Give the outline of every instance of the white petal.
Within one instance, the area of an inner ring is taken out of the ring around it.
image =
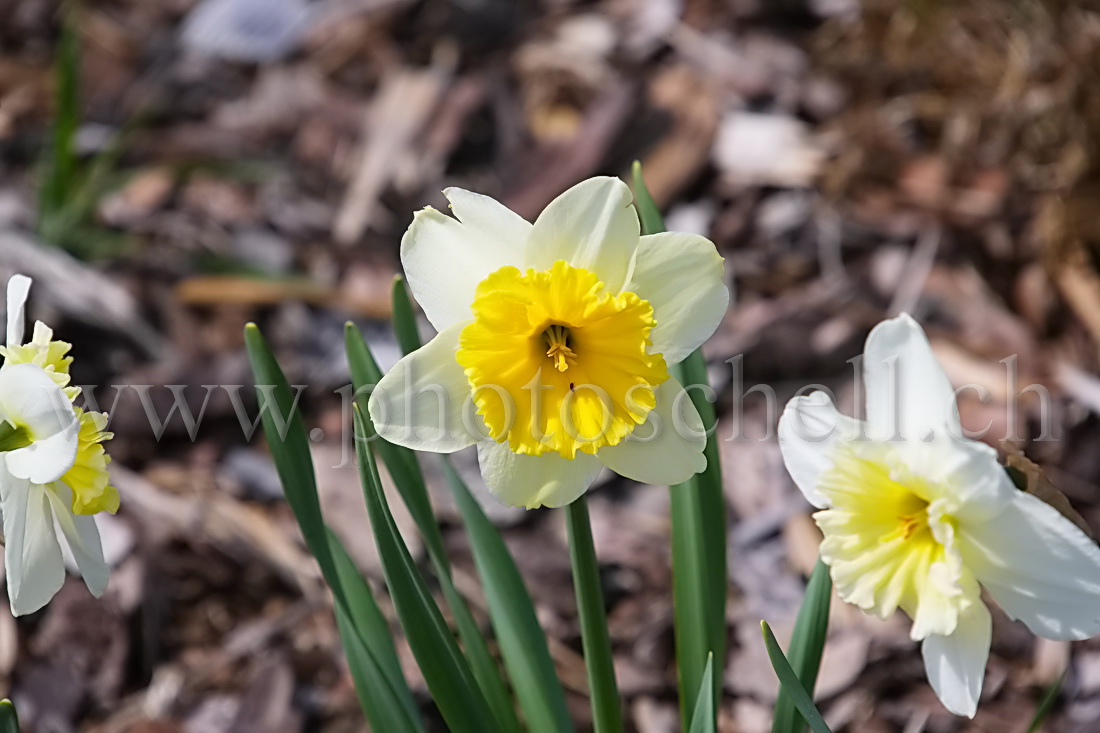
[[[640,226],[630,190],[620,179],[597,176],[572,187],[552,201],[536,220],[525,247],[525,265],[536,270],[549,270],[556,260],[564,260],[572,266],[586,269],[596,274],[610,292],[617,293],[628,282],[639,240]]]
[[[110,569],[105,561],[99,532],[93,516],[74,515],[71,510],[72,493],[64,483],[57,482],[46,490],[57,523],[65,537],[71,553],[90,593],[97,598],[103,594],[109,581]]]
[[[370,416],[379,434],[388,441],[417,450],[450,453],[473,444],[482,436],[472,433],[462,418],[470,395],[470,388],[463,369],[455,359],[459,335],[465,324],[456,324],[444,330],[420,349],[405,356],[386,374],[372,392],[368,405]]]
[[[1100,633],[1100,551],[1094,541],[1052,507],[1031,495],[1017,491],[1008,507],[991,521],[984,523],[961,523],[958,530],[958,545],[964,561],[991,595],[1010,617],[1022,621],[1037,635],[1052,639],[1084,639]]]
[[[530,223],[493,198],[456,187],[451,187],[443,190],[444,196],[448,199],[451,209],[459,221],[464,225],[475,230],[479,233],[507,245],[507,252],[521,252],[532,227]]]
[[[949,380],[934,355],[924,331],[907,313],[878,324],[869,335],[865,348],[863,368],[867,402],[867,420],[871,437],[878,439],[903,438],[914,441],[962,435],[955,396]]]
[[[43,484],[56,480],[66,473],[74,462],[78,445],[79,422],[69,400],[44,370],[34,364],[17,364],[0,369],[0,415],[16,424],[27,427],[32,433],[32,444],[6,454],[8,470],[17,477]]]
[[[7,286],[6,311],[7,315],[6,342],[8,346],[22,345],[25,318],[24,314],[26,302],[32,282],[30,278],[20,274],[15,274],[9,280]]]
[[[690,397],[676,379],[670,377],[657,388],[657,404],[644,423],[618,445],[605,447],[599,450],[597,456],[604,465],[621,475],[643,483],[658,485],[674,485],[683,482],[706,468],[706,459],[703,453],[706,437],[702,420]]]
[[[951,505],[950,513],[957,519],[964,522],[986,522],[999,515],[1019,492],[998,460],[996,450],[988,445],[964,439],[950,438],[936,438],[931,442],[913,441],[893,443],[897,457],[914,475],[925,480],[926,500],[942,498]]]
[[[457,219],[429,207],[417,212],[401,243],[401,261],[412,293],[437,331],[471,318],[471,306],[477,285],[489,274],[507,265],[521,266],[524,256],[524,244],[531,225],[499,203],[487,197],[451,187],[445,191]]]
[[[57,433],[47,438],[35,441],[29,446],[9,452],[7,456],[8,470],[15,476],[40,484],[57,480],[72,467],[76,454],[76,444],[67,431]]]
[[[954,633],[949,636],[932,635],[925,638],[922,644],[922,652],[929,681],[944,706],[952,713],[973,718],[975,714],[980,696],[991,643],[991,616],[985,604],[978,600],[960,614],[958,625]]]
[[[5,538],[5,563],[10,603],[13,615],[29,614],[40,609],[57,593],[64,581],[64,570],[61,550],[55,534],[52,512],[44,488],[14,477],[0,467],[0,506],[2,506]]]
[[[484,440],[477,444],[479,463],[483,479],[493,496],[504,504],[531,509],[541,506],[558,507],[567,505],[584,493],[602,470],[602,465],[596,457],[578,452],[573,460],[566,459],[555,453],[533,456],[513,453],[506,445]]]
[[[729,291],[724,282],[723,258],[719,256],[713,243],[700,235],[679,233],[663,233],[640,237],[634,271],[629,284],[624,289],[635,293],[652,304],[656,324],[650,335],[653,352],[662,354],[669,365],[678,363],[712,335],[726,312],[730,298]]]
[[[779,422],[778,429],[779,444],[784,463],[793,480],[808,501],[817,508],[827,508],[830,502],[818,489],[819,476],[833,465],[832,454],[838,443],[856,438],[862,429],[861,423],[840,413],[826,392],[817,391],[808,395],[796,397],[789,401]]]

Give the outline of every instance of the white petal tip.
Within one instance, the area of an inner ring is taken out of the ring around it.
[[[6,343],[10,346],[21,344],[23,339],[24,308],[32,282],[31,278],[20,274],[15,274],[8,280],[6,303],[7,310]]]

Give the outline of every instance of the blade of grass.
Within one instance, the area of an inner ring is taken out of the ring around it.
[[[80,69],[79,22],[75,3],[70,2],[65,4],[54,75],[56,87],[55,92],[55,117],[50,155],[50,175],[47,179],[47,186],[44,190],[49,198],[50,209],[64,206],[65,195],[75,181],[77,164],[75,141],[79,125]]]
[[[447,605],[451,610],[458,632],[476,680],[502,730],[519,731],[520,727],[507,686],[485,638],[471,612],[454,585],[450,566],[422,473],[414,452],[376,436],[374,443],[422,535]],[[345,342],[353,383],[364,420],[369,423],[370,418],[366,410],[365,398],[367,390],[381,379],[381,374],[373,355],[358,329],[350,322],[345,325]]]
[[[568,538],[578,613],[580,622],[585,664],[588,675],[595,733],[619,733],[622,729],[621,701],[617,687],[603,595],[586,499],[583,495],[566,507]]]
[[[670,490],[674,595],[674,623],[682,728],[690,731],[693,715],[691,694],[699,688],[709,655],[724,661],[726,642],[725,611],[727,597],[726,512],[717,446],[711,436],[704,450],[708,465],[703,472]],[[663,219],[645,185],[640,163],[635,162],[632,172],[635,196],[644,234],[655,234],[664,231]],[[706,364],[701,352],[697,350],[669,371],[686,387],[706,386],[707,382]],[[688,392],[706,427],[714,427],[716,418],[713,405],[705,398],[704,390],[696,388]],[[714,698],[720,695],[721,675],[713,675]]]
[[[286,496],[310,551],[318,561],[325,579],[333,591],[338,620],[354,621],[351,627],[359,637],[359,645],[342,633],[344,647],[368,718],[389,724],[378,730],[420,731],[419,716],[397,659],[385,620],[343,548],[323,522],[305,430],[290,385],[257,327],[250,323],[245,330],[245,340],[256,383],[268,388],[258,390],[263,428]],[[391,712],[394,704],[400,709],[401,715]],[[277,414],[284,422],[281,430]]]
[[[1059,677],[1045,692],[1027,729],[1027,733],[1038,733],[1042,728],[1043,724],[1053,709],[1056,703],[1063,684],[1069,670],[1068,666]]]
[[[44,236],[54,229],[62,228],[59,218],[63,216],[68,193],[77,186],[77,163],[75,141],[79,123],[79,69],[80,59],[77,11],[74,3],[65,3],[54,73],[55,89],[55,115],[50,144],[44,155],[38,199],[38,230]]]
[[[121,249],[129,241],[123,233],[98,227],[94,216],[99,200],[111,189],[115,166],[122,155],[124,131],[114,135],[105,147],[87,166],[79,158],[76,143],[80,122],[80,4],[75,0],[67,0],[61,7],[62,20],[54,71],[54,118],[50,138],[40,156],[37,167],[38,181],[36,230],[42,239],[83,258],[106,256]]]
[[[533,733],[567,733],[574,730],[563,691],[546,642],[546,635],[538,621],[534,606],[521,575],[500,534],[487,517],[458,474],[448,462],[444,462],[444,469],[470,539],[470,544],[502,655],[529,730]]]
[[[19,733],[19,724],[17,712],[12,701],[8,699],[5,699],[0,702],[0,733]]]
[[[795,706],[806,722],[815,733],[832,733],[823,718],[799,680],[784,654],[766,621],[761,621],[761,627],[766,649],[774,671],[779,679],[782,688],[791,698]]]
[[[713,677],[713,654],[708,659],[695,703],[692,726],[688,733],[716,733],[716,716]]]
[[[407,639],[434,700],[450,729],[456,733],[487,733],[501,730],[450,630],[434,601],[402,538],[386,503],[370,443],[373,432],[358,406],[354,410],[356,446],[360,475],[370,519],[387,584]]]
[[[819,558],[807,584],[790,643],[788,659],[804,688],[812,696],[819,670],[827,632],[832,586],[828,568]],[[802,733],[805,729],[805,722],[797,710],[790,695],[782,688],[777,699],[772,729],[773,733]]]

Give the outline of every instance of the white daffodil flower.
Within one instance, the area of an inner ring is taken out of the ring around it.
[[[529,507],[566,505],[583,493],[605,465],[620,474],[646,483],[679,483],[705,468],[702,421],[680,384],[667,372],[713,333],[728,306],[729,294],[723,282],[722,259],[711,242],[698,235],[671,233],[642,236],[630,189],[616,178],[593,178],[578,184],[553,201],[532,225],[491,198],[454,188],[445,191],[455,219],[430,208],[419,211],[402,241],[401,258],[409,285],[438,334],[422,348],[402,359],[378,384],[369,403],[370,415],[383,438],[414,449],[448,453],[477,443],[482,476],[492,493],[505,504]]]
[[[1084,532],[1049,505],[1015,487],[990,446],[962,438],[954,392],[919,325],[907,315],[880,323],[867,338],[863,366],[867,420],[863,422],[841,415],[823,391],[793,399],[788,405],[779,424],[780,445],[787,469],[809,502],[821,510],[813,515],[824,536],[820,552],[841,598],[883,619],[900,607],[912,618],[911,638],[920,641],[928,679],[944,706],[955,714],[973,717],[979,700],[991,639],[991,616],[980,595],[983,587],[1008,615],[1046,639],[1084,639],[1100,632],[1100,549]]]
[[[32,341],[22,344],[24,309],[31,280],[18,274],[9,281],[7,296],[7,343],[0,350],[5,362],[0,369],[0,412],[12,449],[0,453],[0,507],[2,511],[8,590],[12,613],[18,615],[34,612],[46,604],[60,588],[64,580],[63,554],[56,531],[59,527],[90,592],[98,598],[105,590],[109,576],[93,514],[103,510],[114,512],[118,506],[118,492],[109,485],[103,441],[112,436],[104,431],[106,416],[74,407],[72,403],[80,390],[69,386],[69,345],[52,339],[52,330],[37,322]]]

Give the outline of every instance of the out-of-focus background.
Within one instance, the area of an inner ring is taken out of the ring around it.
[[[592,174],[623,175],[638,157],[671,229],[707,233],[725,257],[736,301],[706,350],[719,396],[719,435],[730,515],[730,659],[723,672],[722,731],[766,732],[777,687],[758,636],[762,616],[788,635],[819,536],[770,436],[779,406],[806,383],[826,384],[855,412],[851,359],[876,321],[906,309],[922,320],[953,382],[986,386],[988,402],[970,389],[961,403],[965,423],[1021,444],[1096,530],[1100,527],[1100,157],[1100,12],[1094,3],[1065,0],[602,0],[90,0],[80,3],[68,35],[57,0],[0,0],[0,277],[18,270],[36,278],[30,311],[75,345],[74,379],[112,413],[114,469],[123,509],[101,525],[114,575],[101,603],[73,577],[44,612],[16,621],[0,609],[0,688],[11,691],[30,732],[237,733],[365,731],[316,566],[305,552],[259,435],[247,439],[238,416],[256,412],[240,331],[247,320],[259,322],[303,396],[326,515],[370,577],[381,578],[354,468],[347,462],[342,325],[349,318],[362,325],[385,367],[399,354],[387,325],[399,240],[415,208],[446,205],[439,191],[453,184],[495,196],[529,219],[563,189]],[[903,618],[881,623],[836,603],[818,691],[826,717],[837,731],[1023,731],[1044,690],[1070,667],[1048,731],[1100,731],[1100,645],[1041,642],[997,611],[983,703],[974,722],[947,715],[934,698]],[[590,502],[629,726],[640,733],[676,731],[666,490],[605,476]],[[581,728],[589,716],[562,519],[559,512],[512,510],[485,500],[524,571]],[[483,610],[462,534],[447,531],[460,588]],[[178,411],[166,422],[176,391],[200,420],[191,432]],[[442,487],[433,498],[444,523],[457,516]],[[759,391],[740,397],[757,383],[775,389],[773,410]],[[401,646],[414,689],[424,691],[410,654]],[[471,458],[462,458],[472,486],[484,495]],[[409,520],[399,514],[414,552],[420,544]]]

